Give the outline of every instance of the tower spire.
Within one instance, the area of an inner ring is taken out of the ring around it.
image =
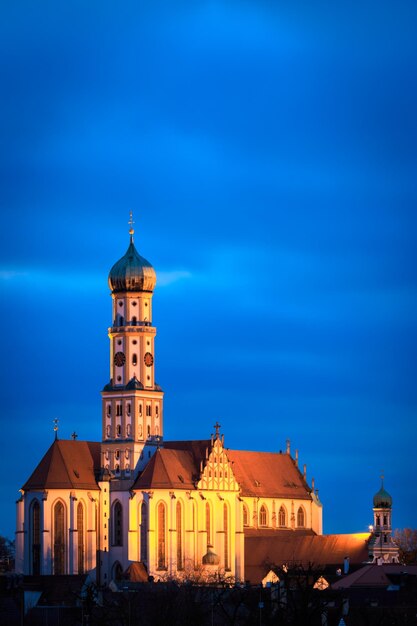
[[[133,224],[135,223],[133,219],[133,212],[131,209],[130,214],[130,218],[128,224],[129,222],[130,227],[129,231],[130,237],[130,242],[133,243],[134,241],[133,234],[134,236],[134,231]]]

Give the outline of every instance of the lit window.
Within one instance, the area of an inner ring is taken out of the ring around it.
[[[248,508],[244,503],[243,506],[243,525],[245,526],[249,526],[249,513]]]
[[[300,527],[304,527],[305,525],[305,514],[303,509],[301,506],[298,508],[297,515],[297,526]]]
[[[260,511],[259,520],[260,526],[267,526],[267,510],[265,506],[263,505],[262,504]]]
[[[281,506],[279,510],[278,519],[279,528],[280,527],[286,527],[286,515],[285,510],[283,506]]]

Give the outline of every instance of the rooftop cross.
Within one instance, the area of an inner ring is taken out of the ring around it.
[[[59,419],[57,418],[56,417],[53,421],[54,425],[55,439],[56,441],[58,438],[58,427]]]
[[[216,433],[215,432],[216,436],[216,440],[219,436],[219,430],[221,426],[218,422],[217,420],[216,423],[214,426]]]
[[[73,440],[76,440],[78,436],[76,432],[74,431],[71,436]]]
[[[130,211],[130,218],[128,224],[129,222],[130,228],[129,233],[131,237],[131,241],[133,242],[133,237],[134,233],[133,224],[135,223],[133,219],[133,213],[134,212]]]

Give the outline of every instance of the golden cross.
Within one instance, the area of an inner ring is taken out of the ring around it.
[[[218,438],[219,432],[219,430],[221,426],[218,422],[217,420],[216,423],[214,426],[216,433],[216,438]]]

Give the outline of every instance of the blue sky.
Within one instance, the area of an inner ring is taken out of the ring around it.
[[[3,5],[0,23],[1,85],[0,203],[2,214],[0,265],[3,340],[1,380],[3,439],[0,534],[14,535],[14,504],[20,488],[53,439],[52,419],[60,418],[60,437],[68,438],[75,428],[81,439],[100,439],[100,391],[109,378],[107,329],[112,314],[106,274],[128,246],[128,214],[134,209],[137,248],[157,269],[158,283],[154,299],[154,321],[158,328],[156,375],[165,392],[165,434],[167,438],[206,438],[216,420],[221,422],[227,447],[279,451],[288,436],[314,479],[324,505],[324,532],[356,532],[372,522],[372,501],[382,469],[394,501],[394,527],[416,526],[417,500],[415,469],[417,394],[416,390],[417,288],[416,235],[417,163],[417,10],[414,2],[345,3],[239,2],[154,2],[145,6],[132,2],[11,3]]]

